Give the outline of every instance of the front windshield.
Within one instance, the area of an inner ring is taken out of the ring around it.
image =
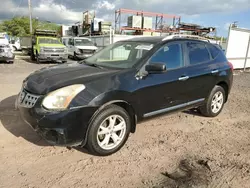
[[[128,68],[132,68],[144,55],[146,53],[153,48],[153,44],[151,43],[141,42],[125,41],[121,41],[110,45],[85,60],[86,65],[87,64],[95,64],[101,66],[109,67],[114,68],[124,68],[122,69]]]
[[[88,39],[75,39],[75,46],[94,46],[93,42]]]
[[[39,38],[39,42],[38,40],[39,44],[61,44],[59,40],[58,39],[50,38]]]

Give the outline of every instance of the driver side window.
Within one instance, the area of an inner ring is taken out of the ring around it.
[[[162,63],[166,65],[167,69],[174,69],[182,67],[184,64],[182,53],[182,49],[181,44],[166,44],[157,51],[151,58],[149,62],[150,64],[153,63]]]

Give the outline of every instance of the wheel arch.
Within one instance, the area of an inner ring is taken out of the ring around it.
[[[225,98],[226,96],[225,101],[226,102],[227,102],[229,93],[229,85],[226,83],[228,82],[222,81],[220,82],[219,82],[215,85],[220,86],[224,89],[225,93]]]
[[[137,117],[137,116],[134,109],[132,105],[130,105],[127,101],[121,100],[113,100],[104,104],[98,108],[92,117],[89,123],[89,125],[86,132],[85,137],[81,145],[84,146],[87,142],[87,136],[89,132],[90,126],[91,123],[94,119],[99,113],[102,110],[106,107],[110,105],[116,105],[121,107],[127,111],[132,121],[131,122],[131,131],[129,132],[134,133],[136,131]]]

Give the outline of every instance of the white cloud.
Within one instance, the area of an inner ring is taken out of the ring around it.
[[[240,11],[245,9],[250,8],[250,0],[190,0],[186,1],[180,0],[113,0],[33,0],[33,16],[38,17],[43,20],[48,20],[53,22],[62,23],[73,23],[82,20],[82,12],[86,10],[95,10],[98,18],[109,18],[110,21],[114,21],[114,10],[117,9],[122,8],[148,11],[153,12],[167,13],[180,15],[188,19],[192,22],[192,20],[198,20],[199,14],[207,14],[217,12],[225,12]],[[20,0],[2,0],[0,10],[0,20],[10,18],[14,15],[24,16],[22,15],[28,16],[28,10],[26,1],[22,0],[20,5]]]
[[[113,3],[109,3],[109,2],[105,0],[103,1],[98,2],[96,8],[99,9],[106,8],[108,10],[114,10],[115,9],[115,5]]]

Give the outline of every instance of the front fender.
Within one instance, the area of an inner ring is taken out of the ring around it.
[[[130,93],[125,91],[109,91],[104,93],[98,94],[98,92],[96,91],[86,90],[75,97],[71,103],[69,107],[69,108],[73,109],[74,108],[79,108],[87,106],[100,107],[105,104],[111,101],[124,101],[132,105],[134,104],[133,97],[134,96]]]

